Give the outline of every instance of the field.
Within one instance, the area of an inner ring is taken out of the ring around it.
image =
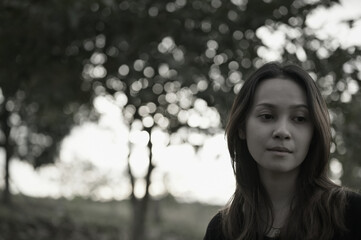
[[[27,240],[31,239],[42,240],[61,240],[65,239],[70,240],[125,240],[129,239],[129,233],[131,214],[129,201],[94,202],[90,200],[78,198],[72,200],[60,199],[38,198],[32,198],[24,196],[13,196],[13,203],[11,207],[6,207],[0,204],[0,240]],[[170,197],[161,200],[152,202],[148,216],[147,223],[147,240],[194,240],[202,239],[208,222],[220,207],[216,206],[205,205],[198,203],[180,203]]]

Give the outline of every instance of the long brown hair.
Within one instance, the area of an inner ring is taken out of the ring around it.
[[[228,239],[261,239],[270,230],[263,227],[262,222],[273,222],[273,216],[270,199],[260,181],[257,165],[248,150],[246,140],[239,137],[239,129],[245,131],[245,123],[251,107],[256,88],[261,81],[277,77],[289,79],[297,82],[305,91],[312,121],[314,125],[314,130],[308,154],[301,165],[297,183],[296,193],[289,216],[290,221],[281,230],[281,239],[330,239],[345,230],[344,222],[345,190],[331,181],[327,175],[331,138],[329,114],[324,100],[311,76],[301,68],[292,64],[283,65],[275,62],[271,62],[262,66],[247,79],[235,99],[231,110],[226,130],[227,142],[236,179],[236,190],[228,205],[222,212],[222,220],[223,232]],[[260,206],[266,206],[267,212],[267,219],[261,219]]]

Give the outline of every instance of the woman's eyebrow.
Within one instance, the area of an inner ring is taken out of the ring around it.
[[[255,107],[262,107],[273,108],[277,108],[277,105],[270,103],[261,103],[263,102],[256,104]],[[293,109],[300,108],[304,108],[308,110],[309,109],[307,105],[302,103],[300,104],[294,104],[290,105],[290,108]]]

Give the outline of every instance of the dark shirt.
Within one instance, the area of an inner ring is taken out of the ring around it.
[[[361,194],[351,193],[347,195],[348,197],[345,214],[345,220],[346,226],[349,230],[343,238],[342,236],[342,240],[361,240]],[[222,231],[221,214],[219,213],[213,217],[208,225],[205,236],[203,240],[229,240],[223,235]],[[276,240],[279,238],[270,238],[265,236],[264,240]],[[340,240],[335,238],[334,240]]]

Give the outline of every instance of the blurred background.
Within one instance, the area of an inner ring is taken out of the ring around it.
[[[357,0],[228,0],[49,0],[2,0],[0,4],[0,166],[1,203],[0,208],[0,239],[110,239],[149,240],[202,239],[209,220],[230,198],[234,189],[234,180],[224,134],[224,129],[230,107],[248,74],[268,61],[289,61],[299,64],[313,76],[329,106],[333,138],[329,170],[330,176],[335,182],[356,190],[361,190],[361,97],[359,89],[361,78],[361,2]]]

